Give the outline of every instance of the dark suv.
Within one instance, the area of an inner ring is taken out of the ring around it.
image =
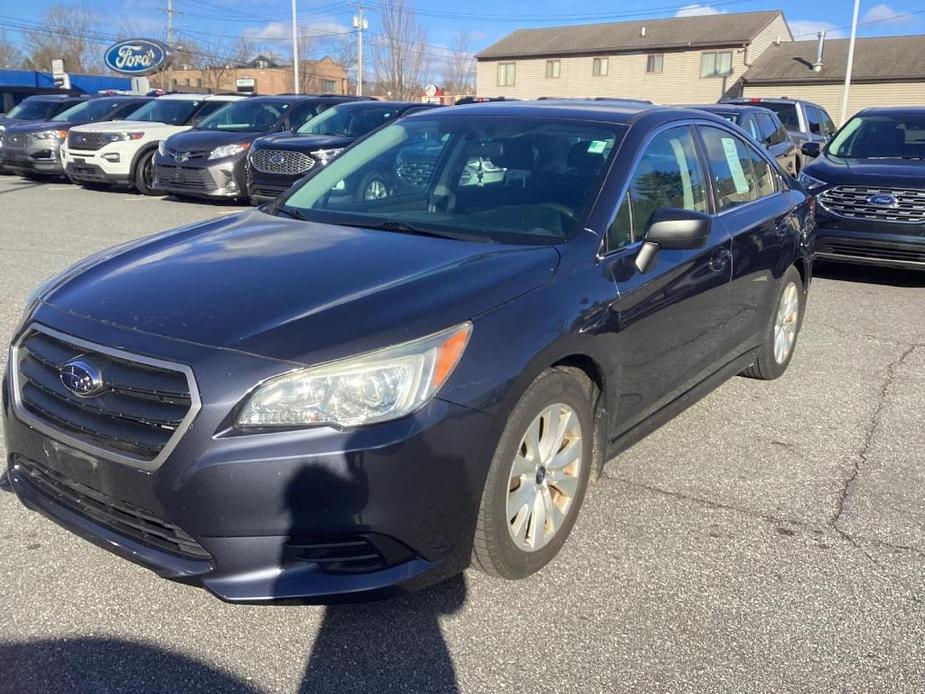
[[[925,270],[925,108],[899,108],[868,108],[857,114],[842,127],[824,148],[815,142],[804,144],[804,152],[815,159],[800,173],[800,179],[818,199],[817,256],[837,261]]]
[[[475,566],[493,575],[519,579],[539,570],[557,554],[573,527],[589,481],[605,461],[736,373],[769,380],[784,374],[794,352],[811,275],[813,201],[781,174],[768,153],[723,119],[695,110],[611,103],[547,101],[476,104],[416,113],[376,130],[272,204],[144,239],[92,256],[36,290],[15,333],[2,393],[9,485],[26,505],[117,554],[231,601],[328,600],[421,586]],[[414,152],[440,147],[429,172],[385,198],[367,199],[346,192],[357,182]],[[486,160],[504,173],[472,186],[470,164]]]
[[[799,170],[799,148],[798,148],[774,111],[760,106],[720,103],[722,104],[696,105],[690,107],[710,112],[723,117],[736,124],[751,135],[756,141],[765,146],[778,162],[783,170],[792,176],[796,176]]]
[[[728,100],[722,103],[743,104],[750,104],[760,106],[776,112],[785,127],[799,148],[806,142],[825,143],[837,129],[825,108],[812,102],[784,97],[776,98],[755,97]],[[810,157],[801,154],[800,168],[809,162]]]

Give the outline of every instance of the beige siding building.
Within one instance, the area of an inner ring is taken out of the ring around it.
[[[725,96],[738,96],[741,92],[741,78],[748,68],[768,47],[780,42],[790,42],[792,37],[783,15],[777,11],[700,16],[615,23],[518,30],[478,54],[477,93],[481,96],[501,96],[524,99],[544,96],[587,97],[607,96],[646,99],[661,103],[695,103],[714,102]]]
[[[769,48],[744,75],[744,97],[786,97],[810,100],[824,107],[838,125],[859,110],[875,106],[925,106],[925,35],[894,37],[863,38],[857,39],[847,108],[845,114],[841,112],[848,47],[848,39],[826,40],[823,45],[821,69],[815,71],[818,41],[793,42]]]

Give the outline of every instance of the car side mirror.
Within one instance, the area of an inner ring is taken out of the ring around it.
[[[672,208],[661,208],[652,215],[644,238],[644,242],[635,260],[637,270],[641,273],[647,272],[660,250],[693,250],[704,247],[710,235],[713,220],[709,215],[691,210]]]
[[[814,158],[819,156],[821,151],[820,143],[816,142],[804,142],[801,147],[801,152],[806,156]]]

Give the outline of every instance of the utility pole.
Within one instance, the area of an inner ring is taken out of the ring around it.
[[[854,54],[858,22],[860,0],[854,0],[854,4],[853,15],[847,60],[846,71],[841,109],[840,120],[839,125],[844,124],[849,114],[847,113],[848,105],[849,91],[852,75]]]
[[[167,43],[171,50],[173,49],[174,37],[174,17],[173,0],[167,0],[167,7],[166,11],[167,15]]]
[[[300,94],[299,79],[299,57],[298,40],[297,17],[297,0],[292,0],[291,4],[292,16],[292,49],[293,71],[293,82],[294,80],[293,94]]]
[[[363,5],[357,5],[357,13],[353,18],[353,25],[357,32],[357,65],[356,88],[356,96],[363,96],[363,73],[364,69],[363,56],[363,32],[368,29],[368,22],[365,17]]]

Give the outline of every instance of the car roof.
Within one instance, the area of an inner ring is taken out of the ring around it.
[[[740,97],[723,101],[722,103],[737,104],[750,104],[758,106],[763,102],[782,103],[800,103],[813,106],[821,110],[826,110],[817,103],[804,99],[791,98],[784,96],[780,97]]]
[[[717,104],[689,105],[685,107],[712,112],[713,113],[718,113],[739,114],[754,111],[769,114],[776,117],[775,111],[756,104],[742,104],[720,103]]]
[[[237,95],[216,94],[202,93],[174,93],[167,94],[157,97],[158,99],[169,100],[183,100],[187,101],[214,100],[224,100],[231,101],[243,99],[248,97]]]
[[[23,100],[53,102],[72,100],[78,101],[88,99],[89,95],[57,94],[38,94],[27,97]]]
[[[862,110],[856,115],[892,115],[897,116],[918,115],[920,116],[925,115],[925,106],[921,107],[909,106],[896,106],[892,107],[870,107]]]
[[[362,109],[376,107],[385,107],[397,109],[408,108],[418,106],[425,107],[434,105],[430,104],[424,104],[420,102],[377,101],[356,100],[352,101],[345,101],[336,105],[337,108]]]

